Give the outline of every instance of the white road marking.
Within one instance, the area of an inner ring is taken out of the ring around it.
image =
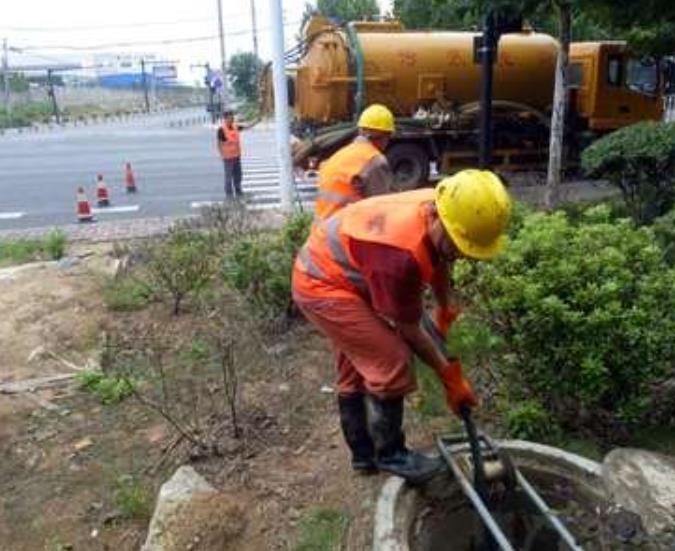
[[[0,220],[10,220],[22,218],[24,215],[25,217],[25,212],[0,212]]]
[[[191,210],[192,209],[198,209],[215,205],[222,204],[222,201],[195,201],[190,203]]]
[[[93,214],[113,214],[120,213],[135,212],[140,210],[140,205],[129,205],[127,206],[117,206],[97,208],[92,208],[91,210]]]

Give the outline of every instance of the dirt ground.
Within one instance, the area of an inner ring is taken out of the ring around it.
[[[164,453],[176,436],[163,420],[131,398],[118,405],[102,405],[94,395],[84,392],[72,382],[40,390],[15,394],[0,393],[0,547],[1,551],[138,549],[143,542],[157,489],[181,463],[189,462],[188,452]],[[331,355],[324,340],[303,324],[270,346],[278,351],[269,364],[269,374],[242,392],[252,398],[243,415],[250,432],[246,444],[223,457],[192,461],[192,465],[244,511],[243,530],[229,548],[244,551],[293,549],[300,523],[313,508],[325,507],[347,511],[350,521],[343,549],[361,550],[370,548],[374,507],[384,476],[358,477],[351,473],[335,410],[335,396],[323,387],[332,385]],[[0,359],[0,384],[71,372],[97,360],[102,326],[126,323],[128,317],[142,315],[162,323],[172,323],[164,304],[152,305],[142,313],[122,314],[107,311],[101,299],[101,284],[116,264],[107,244],[74,249],[78,262],[46,263],[0,272],[0,340],[3,344]],[[115,498],[116,481],[122,476],[134,476],[151,500],[148,511],[127,519]],[[426,430],[415,430],[413,443],[431,444],[431,434]]]

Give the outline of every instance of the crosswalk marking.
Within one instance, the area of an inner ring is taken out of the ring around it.
[[[93,214],[111,214],[122,213],[135,212],[140,210],[140,205],[129,205],[125,206],[117,206],[97,208],[91,208]]]
[[[10,220],[22,218],[24,215],[25,217],[25,212],[0,212],[0,220]]]

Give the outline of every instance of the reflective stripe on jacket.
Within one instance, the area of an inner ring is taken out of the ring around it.
[[[235,159],[241,157],[240,135],[238,129],[235,124],[232,128],[227,127],[227,126],[224,122],[221,127],[226,141],[219,142],[219,148],[222,159]]]
[[[319,191],[315,206],[315,215],[317,220],[322,220],[329,217],[341,208],[350,203],[363,199],[363,197],[352,184],[354,177],[358,176],[367,164],[375,157],[382,154],[369,140],[356,140],[336,152],[320,166],[319,175]]]
[[[406,192],[383,195],[362,200],[346,207],[325,221],[314,225],[307,241],[300,251],[294,265],[293,290],[297,295],[308,298],[353,298],[355,294],[367,299],[368,293],[367,284],[360,272],[358,264],[350,253],[350,239],[391,246],[409,252],[418,264],[423,281],[430,283],[434,269],[426,243],[428,224],[428,206],[435,196],[433,188]]]

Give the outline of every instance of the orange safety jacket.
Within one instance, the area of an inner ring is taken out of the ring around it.
[[[364,199],[352,185],[353,178],[361,173],[364,168],[372,159],[381,154],[379,150],[368,140],[360,140],[351,143],[339,150],[320,166],[319,173],[318,195],[315,205],[315,220],[321,220],[326,219],[347,204]]]
[[[390,246],[408,251],[417,262],[423,281],[430,284],[435,270],[426,244],[429,219],[428,204],[435,199],[434,189],[423,189],[377,196],[360,201],[346,207],[330,218],[314,225],[307,241],[298,254],[294,265],[293,282],[293,292],[298,297],[327,299],[352,298],[356,295],[368,300],[367,284],[360,272],[359,263],[352,257],[349,244],[351,239]]]
[[[223,160],[239,158],[241,156],[240,135],[235,123],[231,129],[224,123],[222,123],[221,127],[226,140],[223,142],[219,142],[219,146],[221,157]]]

